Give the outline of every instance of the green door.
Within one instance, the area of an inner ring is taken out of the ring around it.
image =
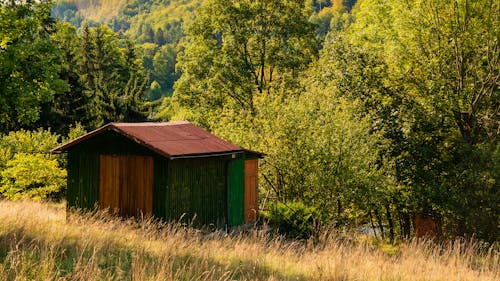
[[[230,227],[235,226],[242,225],[244,222],[244,161],[243,157],[238,159],[234,159],[229,161],[228,168],[228,223]]]

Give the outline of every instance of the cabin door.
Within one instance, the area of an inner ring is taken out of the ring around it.
[[[152,205],[153,183],[154,162],[153,158],[149,156],[115,155],[100,155],[100,198],[99,200],[101,209],[109,208],[112,212],[116,212],[123,216],[140,216],[141,214],[148,215],[152,215]]]
[[[244,163],[244,223],[248,223],[256,221],[257,216],[257,208],[258,210],[257,201],[257,195],[258,173],[258,159],[253,159],[251,160],[246,160]]]

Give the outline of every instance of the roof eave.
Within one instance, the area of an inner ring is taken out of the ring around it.
[[[245,150],[241,149],[242,150],[237,150],[225,152],[204,153],[199,154],[195,154],[177,155],[169,157],[170,160],[181,159],[189,159],[198,158],[211,157],[226,156],[234,154],[240,154],[245,152]]]
[[[81,142],[86,140],[94,136],[110,129],[113,125],[113,123],[109,123],[104,126],[88,133],[73,140],[57,147],[51,150],[50,153],[54,154],[58,154],[62,153],[66,151],[70,148],[80,143]]]
[[[262,155],[262,153],[252,151],[244,149],[220,152],[206,153],[189,154],[181,155],[172,155],[168,154],[163,151],[152,146],[150,144],[139,139],[134,136],[127,133],[116,126],[114,126],[114,123],[109,123],[104,126],[91,132],[77,138],[67,143],[57,147],[50,151],[53,154],[59,154],[65,152],[72,147],[90,138],[102,133],[106,131],[112,130],[129,139],[164,157],[171,160],[176,159],[201,158],[205,157],[224,156],[249,151],[258,155]]]

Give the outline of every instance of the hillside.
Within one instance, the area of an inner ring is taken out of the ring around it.
[[[199,231],[178,225],[161,226],[147,221],[140,223],[116,220],[103,214],[66,216],[64,205],[56,205],[44,203],[0,201],[0,280],[93,280],[98,279],[131,280],[485,280],[496,280],[500,272],[499,251],[493,248],[480,254],[476,244],[458,243],[442,248],[431,243],[404,243],[394,247],[379,248],[360,236],[349,241],[340,239],[333,233],[325,233],[316,244],[289,241],[255,232],[239,235],[212,234],[208,236]]]
[[[84,23],[91,26],[102,24],[109,26],[112,30],[131,40],[134,44],[142,61],[144,66],[151,74],[148,94],[149,98],[154,100],[164,96],[170,96],[173,91],[173,85],[180,75],[175,69],[177,54],[183,47],[180,43],[185,34],[185,28],[195,16],[195,11],[202,5],[203,0],[152,0],[148,1],[132,0],[114,0],[110,1],[96,0],[57,0],[51,14],[60,20],[67,21],[79,29]],[[357,1],[351,0],[324,1],[313,0],[307,2],[311,16],[310,21],[314,23],[317,28],[316,32],[319,37],[323,38],[329,31],[333,11],[350,10]]]
[[[92,23],[106,24],[113,28],[115,32],[119,31],[124,32],[133,39],[139,38],[144,30],[145,26],[150,27],[156,30],[163,28],[170,23],[177,21],[186,21],[192,18],[195,10],[201,3],[201,0],[175,0],[165,1],[153,0],[149,1],[121,0],[104,1],[100,0],[58,0],[53,9],[53,14],[58,18],[68,21],[78,27],[85,21]]]
[[[124,0],[103,1],[99,0],[88,1],[84,0],[59,0],[53,8],[52,15],[58,19],[66,21],[80,29],[84,23],[91,26],[102,24],[106,25],[121,36],[129,39],[133,43],[144,68],[150,73],[149,89],[147,95],[150,99],[157,99],[162,96],[171,95],[173,84],[179,75],[175,70],[176,57],[179,48],[177,46],[184,34],[182,25],[193,18],[195,9],[201,4],[201,0],[142,1]]]

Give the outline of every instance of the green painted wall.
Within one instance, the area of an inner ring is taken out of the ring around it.
[[[228,179],[228,216],[229,226],[236,226],[244,224],[244,158],[239,158],[230,160],[228,164],[228,172],[229,170]]]
[[[153,199],[153,213],[157,218],[161,218],[166,220],[170,219],[168,213],[169,210],[167,206],[170,206],[167,201],[168,199],[167,195],[168,179],[168,172],[169,160],[161,156],[157,156],[154,160],[154,176]]]

